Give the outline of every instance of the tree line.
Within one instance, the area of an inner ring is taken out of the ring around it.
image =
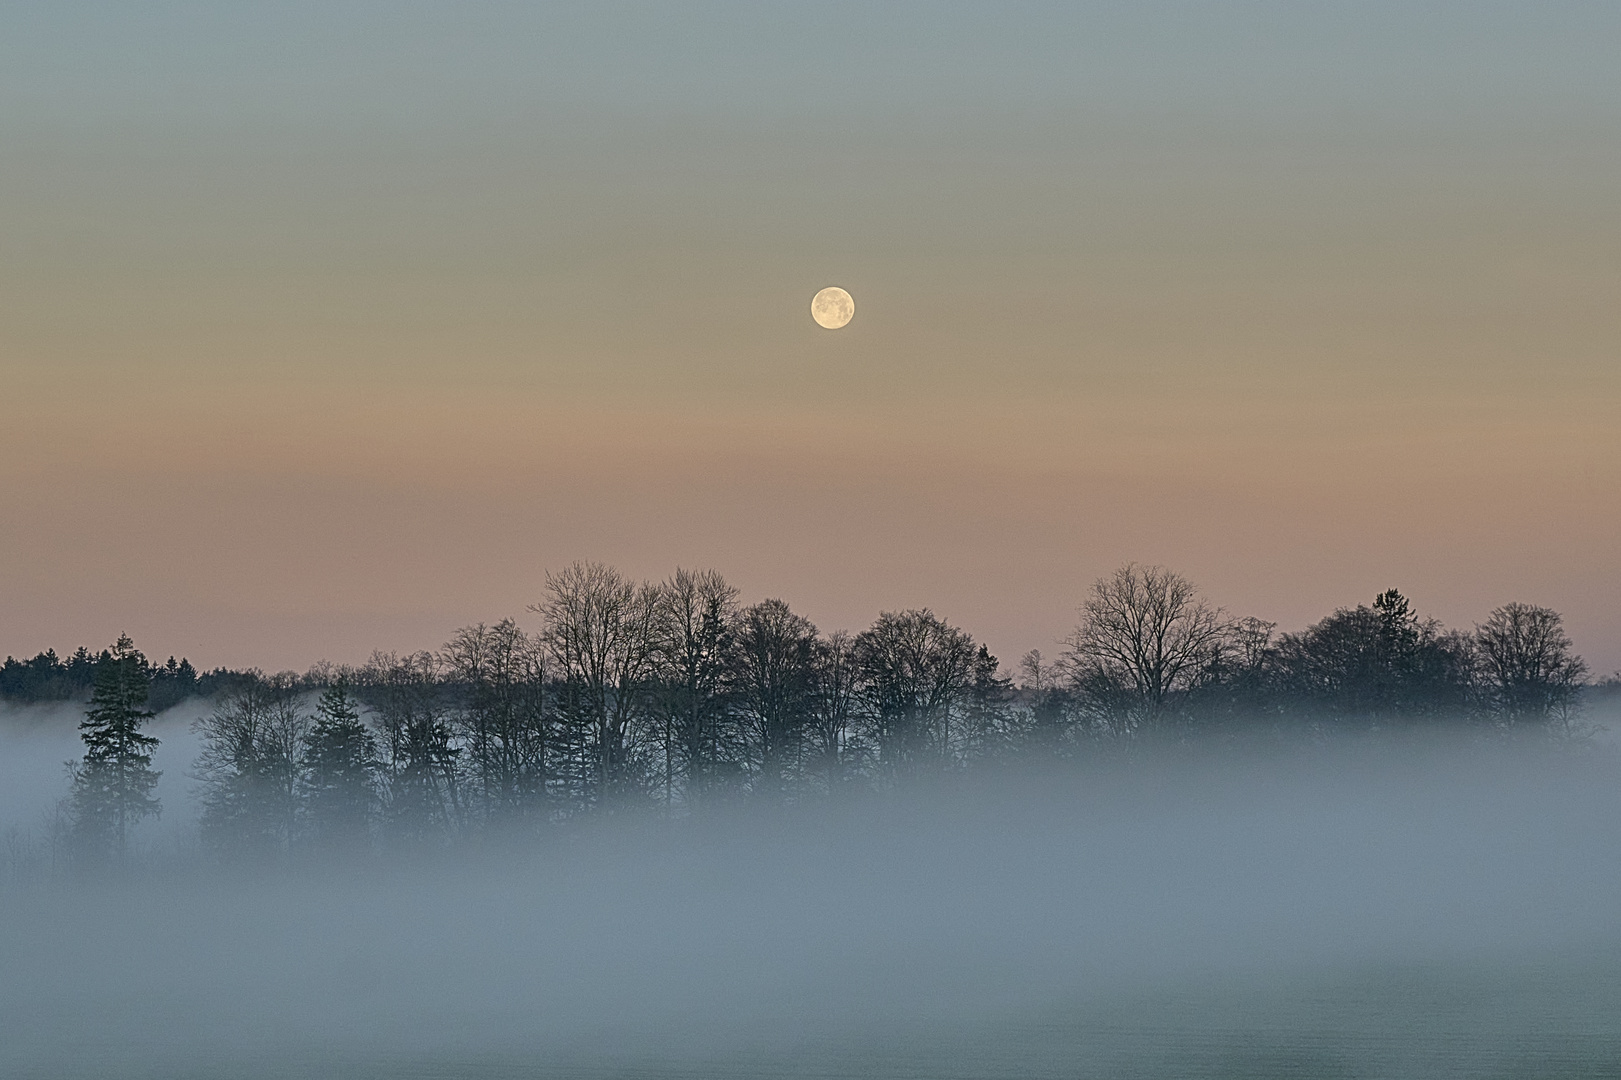
[[[524,828],[585,814],[643,809],[685,813],[745,801],[782,804],[1025,755],[1077,755],[1104,744],[1258,725],[1287,730],[1376,730],[1430,723],[1465,723],[1493,732],[1573,733],[1587,671],[1552,609],[1517,603],[1503,605],[1470,631],[1453,630],[1420,616],[1396,589],[1290,634],[1255,618],[1233,618],[1207,602],[1188,578],[1164,568],[1129,565],[1096,582],[1080,606],[1078,624],[1052,660],[1032,651],[1007,672],[983,644],[927,609],[887,612],[860,633],[824,633],[779,599],[745,605],[718,572],[679,570],[663,583],[637,581],[602,563],[580,563],[548,575],[536,634],[507,621],[463,627],[434,653],[376,654],[361,667],[318,666],[305,676],[221,673],[212,711],[195,724],[202,750],[192,769],[204,844],[224,858],[421,844]],[[155,812],[151,689],[175,663],[156,668],[124,636],[97,659],[68,806],[77,850],[100,860],[119,856],[136,821]]]
[[[64,660],[51,648],[22,661],[8,655],[0,666],[0,699],[26,704],[86,699],[94,688],[98,669],[103,665],[125,662],[114,657],[111,648],[94,653],[82,646]],[[143,655],[140,659],[149,688],[149,704],[158,713],[195,697],[213,697],[252,678],[252,674],[220,668],[201,673],[185,658],[177,660],[171,655],[165,664],[151,664]]]

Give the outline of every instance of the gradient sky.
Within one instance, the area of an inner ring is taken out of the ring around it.
[[[1466,627],[1509,599],[1556,606],[1599,674],[1621,666],[1621,12],[1615,3],[999,4],[64,3],[0,8],[0,654],[104,644],[126,629],[152,654],[271,669],[439,645],[458,624],[522,614],[552,568],[590,557],[657,579],[678,565],[718,567],[752,599],[780,595],[827,629],[862,627],[882,609],[929,605],[1012,660],[1032,646],[1053,653],[1087,584],[1127,559],[1181,568],[1219,605],[1293,628],[1397,585],[1425,612]],[[806,306],[827,283],[856,295],[857,319],[837,333],[815,328]]]

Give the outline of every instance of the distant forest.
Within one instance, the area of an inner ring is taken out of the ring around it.
[[[187,698],[208,698],[212,710],[195,725],[203,746],[194,768],[204,845],[225,859],[305,848],[344,850],[437,840],[552,821],[609,808],[685,811],[748,800],[781,803],[1030,755],[1079,756],[1101,746],[1219,731],[1370,731],[1465,724],[1483,733],[1567,738],[1577,733],[1588,672],[1552,609],[1510,602],[1467,632],[1420,617],[1394,588],[1293,634],[1213,608],[1182,574],[1131,564],[1096,582],[1080,607],[1077,626],[1053,658],[1032,650],[1007,672],[986,647],[926,609],[884,613],[863,632],[825,634],[779,599],[745,606],[719,573],[678,571],[664,583],[638,582],[603,564],[581,563],[549,576],[534,635],[510,620],[461,628],[436,652],[378,654],[358,668],[321,664],[304,674],[195,669],[186,659],[153,665],[126,636],[104,651],[5,660],[0,695],[15,702],[85,700],[84,758],[73,767],[65,830],[84,858],[114,858],[126,848],[133,823],[158,811],[146,720]]]
[[[23,704],[88,699],[94,685],[98,665],[111,662],[111,651],[106,648],[95,654],[82,646],[64,661],[54,650],[47,650],[27,660],[20,660],[8,655],[0,669],[0,699]],[[194,698],[214,698],[226,689],[236,688],[263,677],[259,672],[242,672],[219,668],[200,674],[187,659],[176,660],[172,655],[166,664],[148,664],[143,655],[142,664],[149,686],[149,703],[154,712],[161,712]]]

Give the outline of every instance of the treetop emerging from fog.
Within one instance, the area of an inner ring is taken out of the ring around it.
[[[1394,588],[1293,634],[1216,608],[1186,577],[1163,567],[1128,564],[1093,585],[1057,660],[1027,653],[1012,677],[972,635],[927,609],[886,612],[859,634],[824,633],[778,598],[745,606],[719,572],[679,570],[663,583],[632,580],[610,566],[587,561],[548,575],[533,635],[509,619],[461,628],[437,653],[378,654],[358,669],[321,665],[304,676],[218,671],[199,677],[184,660],[153,667],[126,637],[96,657],[82,649],[65,663],[49,653],[0,668],[0,690],[22,700],[69,696],[89,675],[93,688],[70,802],[76,843],[102,858],[123,848],[131,823],[153,813],[149,694],[162,682],[212,693],[213,711],[196,725],[203,747],[193,770],[209,849],[236,856],[305,847],[347,851],[381,843],[412,843],[635,807],[681,812],[744,800],[788,802],[1033,755],[1078,756],[1127,740],[1240,728],[1371,731],[1445,722],[1497,733],[1573,734],[1586,671],[1553,610],[1510,602],[1472,631],[1451,630],[1420,616]]]

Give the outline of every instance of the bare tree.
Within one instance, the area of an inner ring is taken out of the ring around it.
[[[891,773],[912,771],[926,761],[941,763],[948,759],[952,744],[951,715],[974,678],[976,649],[972,637],[926,610],[882,613],[874,626],[857,636],[854,648],[865,715],[876,745],[880,767]]]
[[[432,654],[423,652],[409,655],[375,654],[356,680],[363,697],[375,710],[376,725],[381,731],[386,800],[384,819],[393,838],[413,844],[445,838],[460,828],[465,818],[460,747],[456,746],[436,660]]]
[[[264,678],[255,673],[256,679],[222,699],[211,713],[193,724],[202,746],[191,775],[197,783],[201,807],[200,830],[203,841],[223,858],[269,857],[287,850],[297,827],[299,764],[310,718],[300,704],[298,692],[287,677]]]
[[[1172,696],[1197,684],[1221,656],[1229,635],[1221,613],[1199,597],[1197,587],[1184,576],[1159,566],[1144,567],[1132,563],[1097,581],[1081,609],[1079,626],[1069,638],[1065,657],[1078,690],[1093,703],[1100,717],[1123,732],[1161,719]]]
[[[768,599],[747,609],[740,619],[735,677],[739,712],[743,720],[749,757],[755,771],[755,790],[769,797],[782,798],[799,777],[804,757],[806,727],[812,716],[817,634],[815,626],[781,600]]]
[[[1026,729],[1024,734],[1033,749],[1049,753],[1058,753],[1067,739],[1071,725],[1066,665],[1046,659],[1039,650],[1030,650],[1021,658],[1018,668],[1019,679],[1017,692],[1026,713]]]
[[[579,796],[588,802],[620,799],[630,794],[640,785],[633,766],[637,730],[654,670],[654,636],[659,610],[657,589],[630,581],[616,570],[600,563],[582,562],[547,576],[547,599],[531,608],[546,619],[543,641],[562,682],[559,710],[577,737]]]
[[[1204,722],[1249,724],[1269,718],[1275,719],[1280,702],[1275,694],[1279,655],[1275,633],[1277,624],[1254,617],[1244,617],[1227,623],[1225,644],[1187,704],[1187,711]]]
[[[1548,608],[1511,602],[1493,611],[1485,623],[1476,627],[1475,640],[1477,655],[1490,706],[1504,724],[1553,723],[1569,726],[1588,667],[1573,651],[1573,644],[1563,630],[1560,614]]]
[[[457,723],[469,757],[468,768],[481,810],[486,819],[509,820],[539,811],[543,807],[547,781],[548,719],[546,713],[543,646],[508,618],[490,627],[481,623],[458,630],[441,652],[440,662],[460,696]]]
[[[808,746],[813,768],[828,793],[835,791],[850,778],[846,752],[851,722],[856,710],[859,679],[853,638],[842,629],[816,641],[812,660],[812,676],[811,715],[807,730]]]
[[[658,588],[654,642],[658,687],[656,698],[659,715],[664,795],[667,806],[673,801],[678,780],[685,798],[695,803],[741,755],[729,717],[727,682],[734,652],[738,592],[718,572],[680,570]]]

